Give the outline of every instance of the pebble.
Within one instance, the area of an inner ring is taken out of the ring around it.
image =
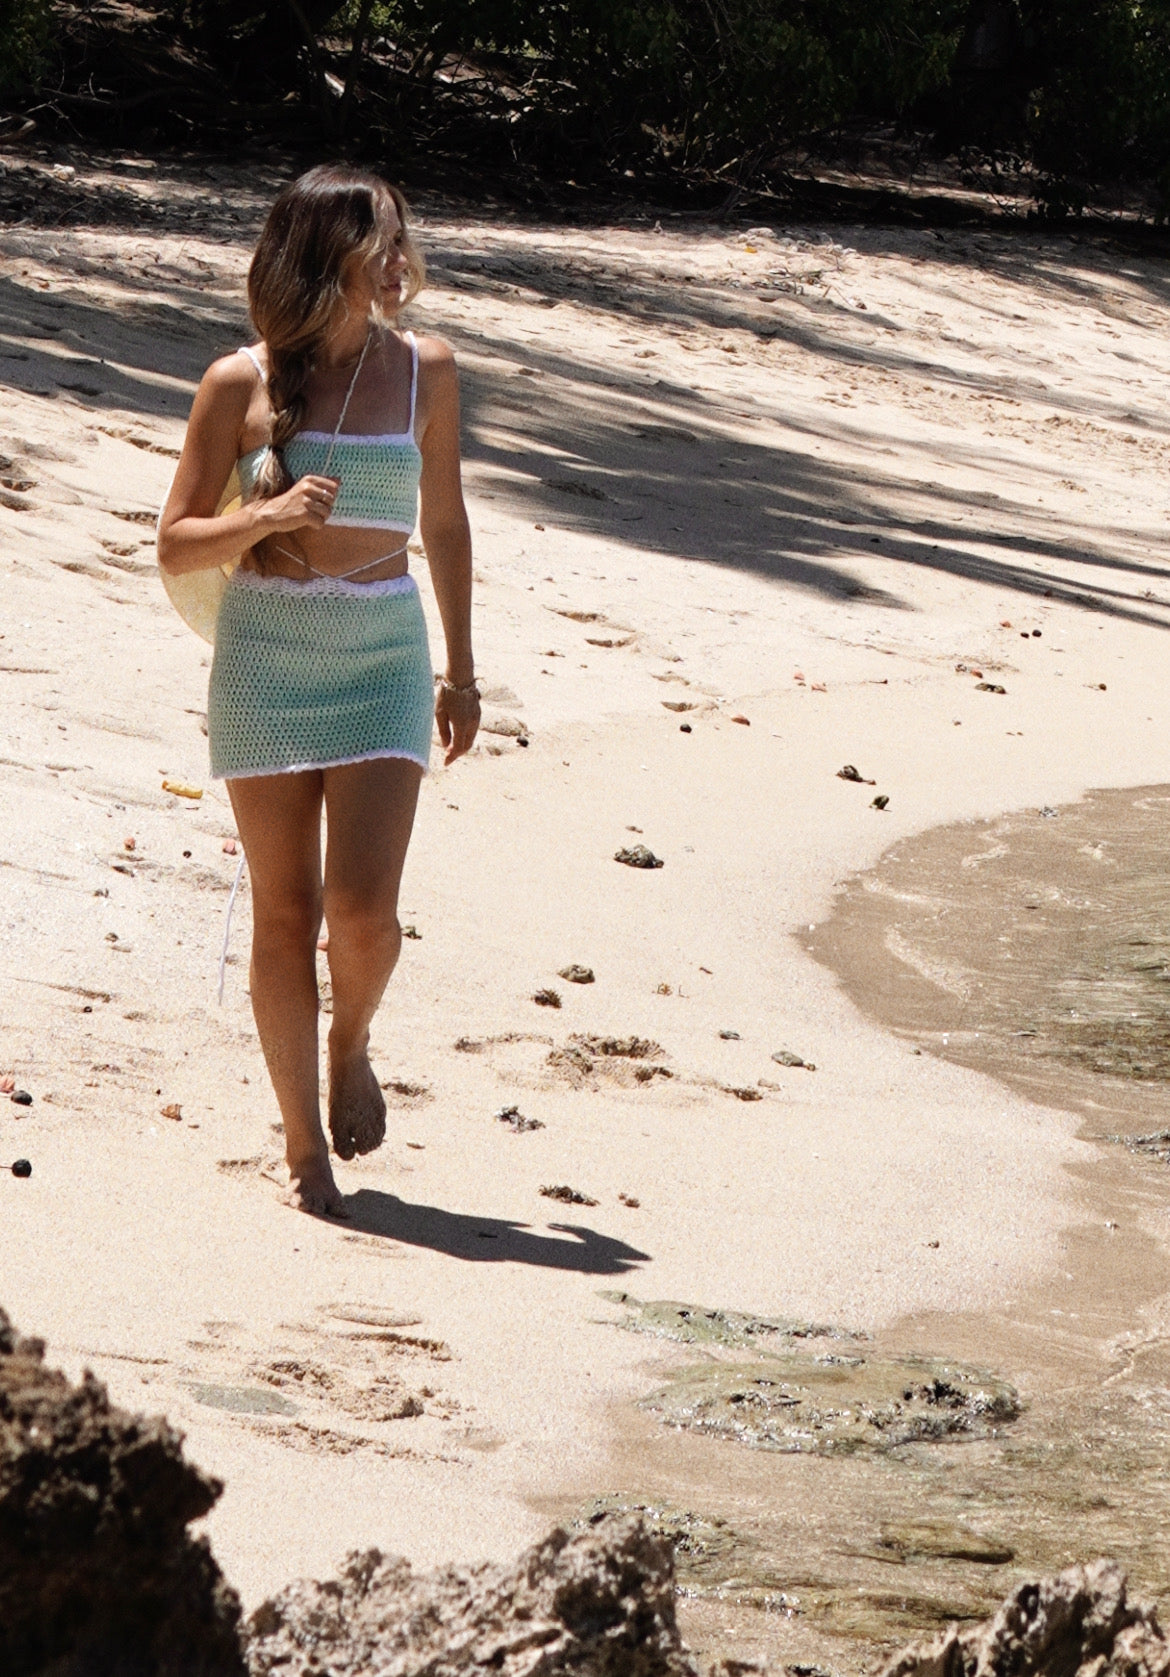
[[[1006,694],[1006,688],[1002,685],[985,681],[981,681],[976,684],[976,690],[985,691],[1001,695]]]
[[[718,1034],[721,1039],[731,1041],[736,1041],[741,1040],[740,1035],[737,1031],[728,1029],[729,1030],[720,1030]]]
[[[558,992],[550,988],[544,988],[534,993],[532,1000],[538,1005],[560,1009],[562,1005],[562,1000]]]
[[[15,1104],[27,1107],[33,1105],[33,1098],[30,1092],[20,1089],[15,1089],[10,1096],[10,1100]]]
[[[862,776],[857,768],[851,764],[845,764],[837,773],[837,777],[850,782],[859,784],[872,785],[877,783],[873,780]]]
[[[15,1177],[22,1178],[27,1178],[31,1177],[32,1171],[32,1166],[30,1160],[23,1158],[19,1158],[10,1167],[11,1172]]]
[[[595,975],[592,968],[578,964],[572,964],[559,971],[558,976],[568,982],[579,984],[587,984],[595,982]]]
[[[664,867],[664,862],[644,845],[640,844],[630,847],[624,847],[614,854],[614,860],[625,865],[642,869],[656,869]]]
[[[774,1062],[783,1066],[808,1069],[812,1072],[816,1069],[815,1065],[805,1060],[800,1056],[787,1049],[782,1049],[773,1053],[771,1057]]]
[[[889,796],[883,794],[877,796],[872,800],[871,807],[880,811],[884,811],[887,807],[889,803]]]
[[[680,726],[679,732],[680,731],[688,735],[693,732],[692,725],[683,722]]]

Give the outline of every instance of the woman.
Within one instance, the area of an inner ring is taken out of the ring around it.
[[[196,394],[180,464],[159,525],[159,564],[172,575],[211,569],[239,558],[219,611],[207,715],[213,775],[225,777],[251,872],[254,922],[250,988],[255,1019],[284,1124],[290,1181],[287,1202],[304,1211],[344,1216],[319,1112],[317,937],[325,917],[333,1000],[329,1045],[329,1131],[340,1159],[375,1149],[385,1137],[385,1104],[368,1057],[369,1026],[399,955],[398,890],[435,717],[448,764],[470,748],[480,717],[470,636],[471,548],[460,482],[457,374],[448,345],[398,330],[396,316],[423,283],[422,263],[407,237],[403,196],[378,177],[349,168],[320,166],[285,188],[270,213],[248,272],[249,303],[259,342],[211,365]],[[433,691],[425,624],[406,554],[416,510],[446,639],[447,667]],[[238,510],[216,515],[233,468],[245,494]],[[327,845],[321,866],[321,808],[327,817]]]

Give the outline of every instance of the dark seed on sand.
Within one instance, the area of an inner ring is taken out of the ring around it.
[[[538,1005],[560,1009],[562,1005],[562,1000],[558,992],[550,988],[544,988],[536,992],[532,999]]]
[[[598,1200],[566,1185],[545,1185],[540,1187],[539,1192],[542,1196],[550,1198],[566,1204],[575,1204],[587,1206],[598,1206]]]
[[[628,1208],[635,1209],[640,1208],[640,1201],[636,1197],[621,1193],[618,1197],[621,1204]]]
[[[33,1105],[33,1097],[28,1091],[17,1089],[11,1093],[10,1100],[15,1104],[27,1107]]]
[[[545,1127],[544,1123],[540,1120],[523,1116],[516,1105],[510,1105],[501,1109],[495,1115],[497,1120],[506,1124],[513,1129],[515,1133],[526,1133],[538,1130]]]
[[[32,1166],[29,1160],[22,1158],[14,1161],[10,1168],[13,1175],[19,1178],[27,1178],[31,1176],[32,1172]]]
[[[857,768],[851,764],[845,764],[837,773],[837,777],[853,783],[871,785],[877,783],[873,780],[862,776]]]
[[[883,794],[876,797],[872,800],[871,807],[880,811],[886,809],[889,803],[889,796]]]
[[[579,984],[587,984],[595,982],[595,975],[592,968],[578,964],[572,964],[559,971],[558,976],[568,982]]]
[[[680,727],[679,731],[688,734],[692,733],[692,726],[687,723],[682,723]]]
[[[625,865],[642,869],[656,869],[664,867],[664,862],[644,845],[640,844],[630,847],[625,847],[615,853],[614,860]]]
[[[720,1030],[718,1034],[721,1039],[731,1041],[736,1041],[741,1040],[740,1033],[734,1030]]]

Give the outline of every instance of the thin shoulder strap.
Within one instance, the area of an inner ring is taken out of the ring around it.
[[[419,358],[417,341],[412,331],[405,334],[410,345],[412,360],[410,404],[408,431],[412,439],[414,435],[418,378]]]
[[[236,352],[245,356],[249,359],[262,381],[266,377],[263,366],[251,348],[244,346],[240,346]]]

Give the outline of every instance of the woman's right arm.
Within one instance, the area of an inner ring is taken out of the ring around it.
[[[182,453],[158,526],[157,548],[160,567],[174,575],[211,568],[235,560],[268,535],[325,524],[337,480],[313,476],[302,478],[282,495],[252,502],[231,513],[216,517],[220,498],[239,457],[240,441],[257,378],[246,358],[231,354],[212,364],[203,378],[193,404]]]

